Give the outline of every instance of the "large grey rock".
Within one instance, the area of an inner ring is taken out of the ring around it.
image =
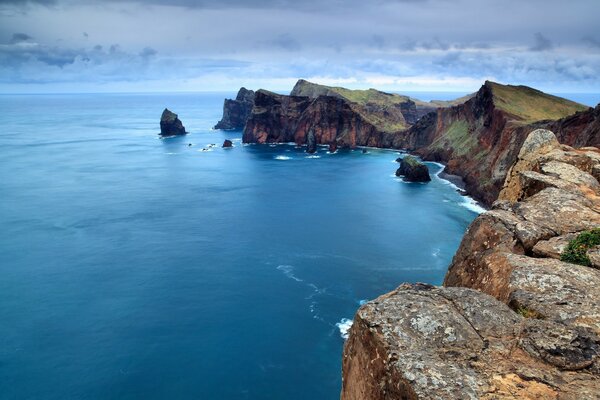
[[[405,285],[362,306],[357,313],[344,350],[342,400],[415,399],[541,399],[560,398],[565,399],[592,398],[600,388],[599,375],[592,373],[573,374],[570,370],[594,369],[597,363],[598,339],[594,334],[582,328],[570,328],[551,321],[527,320],[515,313],[504,304],[489,296],[477,291],[463,288],[440,288],[419,284]]]
[[[396,176],[402,176],[404,181],[413,182],[427,182],[431,180],[429,173],[428,167],[424,164],[419,161],[413,156],[408,155],[400,159],[400,165],[396,172]]]

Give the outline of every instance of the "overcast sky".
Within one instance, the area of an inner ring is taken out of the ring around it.
[[[211,91],[234,90],[242,86],[275,90],[289,90],[298,78],[357,88],[375,87],[384,90],[407,91],[474,91],[487,79],[506,83],[530,85],[551,92],[600,92],[600,0],[346,0],[173,0],[105,1],[101,3],[90,0],[40,0],[36,1],[0,0],[0,92],[124,91]]]

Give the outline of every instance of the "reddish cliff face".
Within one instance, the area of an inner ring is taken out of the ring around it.
[[[285,96],[262,90],[256,93],[254,107],[244,130],[243,139],[244,143],[273,143],[294,142],[301,146],[313,142],[317,144],[335,144],[340,147],[371,146],[377,146],[381,143],[382,134],[370,123],[366,121],[354,110],[349,102],[342,98],[330,96],[320,96],[313,99],[303,96]]]
[[[568,144],[574,147],[585,147],[587,146],[600,147],[600,103],[595,108],[591,108],[585,111],[579,112],[571,116],[546,124],[545,128],[550,130],[556,133],[558,140],[562,143]]]
[[[583,146],[596,144],[600,135],[600,123],[593,125],[589,121],[599,121],[590,110],[555,122],[548,122],[547,119],[564,117],[585,108],[579,104],[545,94],[531,88],[501,85],[490,82],[486,82],[474,97],[463,104],[448,108],[441,108],[418,121],[414,126],[399,134],[387,135],[382,144],[384,147],[403,148],[416,152],[426,160],[443,162],[447,164],[446,172],[462,176],[465,182],[467,191],[486,205],[491,205],[500,192],[509,168],[516,161],[518,152],[526,137],[535,128],[557,124],[561,127],[558,137],[565,144]],[[538,109],[548,110],[541,113]]]

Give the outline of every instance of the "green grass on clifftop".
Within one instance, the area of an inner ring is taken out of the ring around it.
[[[485,82],[492,90],[495,106],[514,116],[516,120],[526,123],[530,123],[542,120],[554,120],[566,117],[580,111],[586,110],[588,107],[578,103],[562,98],[544,93],[538,90],[525,86],[521,86],[503,85],[491,82]]]

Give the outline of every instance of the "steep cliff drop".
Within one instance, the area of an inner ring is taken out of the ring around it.
[[[466,190],[478,200],[488,206],[497,198],[509,168],[516,160],[518,152],[528,133],[551,122],[585,110],[586,106],[523,86],[503,85],[487,81],[474,96],[463,104],[447,108],[441,108],[427,115],[401,134],[387,135],[381,146],[392,148],[403,148],[416,153],[426,160],[447,163],[446,172],[462,176],[466,185]],[[560,135],[561,143],[574,145],[577,135],[569,133],[574,130],[574,124],[566,124],[564,128],[565,133]],[[600,129],[589,127],[595,134],[589,136],[600,135]],[[579,146],[591,145],[590,141],[584,140]]]
[[[223,107],[223,115],[221,120],[215,125],[214,129],[233,130],[239,130],[243,129],[250,114],[254,103],[254,98],[255,94],[254,91],[241,87],[237,94],[236,99],[225,99]]]
[[[597,399],[600,392],[600,270],[559,260],[567,242],[581,233],[600,226],[600,151],[596,148],[575,149],[558,143],[553,133],[546,130],[536,130],[529,135],[518,152],[517,161],[510,169],[498,199],[491,210],[479,216],[468,229],[448,271],[443,288],[421,284],[405,285],[362,306],[357,312],[344,349],[342,399]]]

